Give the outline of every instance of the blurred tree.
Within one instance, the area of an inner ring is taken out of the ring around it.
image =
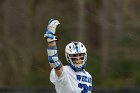
[[[5,51],[7,55],[8,61],[9,63],[6,64],[10,64],[11,68],[12,68],[11,73],[13,73],[14,77],[15,79],[16,77],[16,82],[15,80],[16,83],[19,82],[20,78],[18,74],[18,68],[15,57],[14,55],[15,55],[12,48],[14,47],[13,44],[13,39],[11,39],[11,33],[10,35],[11,27],[11,21],[12,23],[11,19],[12,21],[11,15],[12,17],[11,12],[12,14],[12,9],[13,9],[11,4],[12,4],[9,0],[5,0],[4,5],[3,3],[4,15],[4,20],[5,18],[3,26],[4,35]],[[9,84],[11,81],[11,79],[9,79],[13,77],[10,77],[6,82]],[[5,75],[9,73],[5,72],[3,74],[4,76],[8,76],[7,75]],[[10,70],[9,68],[8,70]],[[6,78],[8,77],[4,77]]]
[[[101,44],[101,60],[102,58],[101,67],[101,76],[102,78],[106,78],[108,69],[108,66],[109,62],[108,64],[109,60],[109,18],[108,20],[109,15],[110,7],[109,9],[110,1],[108,0],[105,1],[103,0],[101,2],[102,5],[99,13],[99,21],[100,29],[100,33],[101,37],[100,35],[101,41],[100,40]]]
[[[30,7],[29,5],[30,3],[27,4],[25,1],[20,0],[20,1],[18,0],[14,2],[13,1],[5,0],[3,4],[4,18],[3,30],[4,34],[5,53],[7,54],[8,61],[6,62],[9,62],[10,66],[11,69],[7,69],[11,71],[12,75],[8,80],[7,78],[8,85],[15,84],[15,85],[19,85],[24,83],[24,78],[28,73],[29,75],[30,69],[31,61],[32,45],[31,47],[32,42],[31,40],[32,35],[30,34],[32,27],[30,21],[31,23],[30,12],[31,14],[29,7]],[[5,74],[8,74],[6,71]],[[6,76],[8,75],[3,75]]]
[[[99,13],[99,21],[101,41],[100,40],[101,44],[101,60],[102,58],[101,67],[101,77],[105,78],[106,77],[108,76],[109,69],[110,65],[109,67],[110,62],[114,61],[112,60],[112,56],[110,55],[112,51],[116,51],[113,49],[115,48],[117,52],[117,45],[118,43],[121,39],[123,35],[123,15],[124,17],[123,12],[123,1],[118,0],[114,0],[110,1],[108,0],[106,1],[102,0],[101,5],[101,7]]]
[[[85,34],[86,30],[85,32],[86,28],[85,19],[86,15],[85,8],[85,0],[77,0],[78,6],[77,10],[78,16],[77,28],[78,27],[77,33],[78,31],[77,35],[77,39],[82,42],[86,42],[85,38],[86,40]]]
[[[60,34],[58,31],[57,33],[61,40],[59,42],[58,46],[61,60],[65,63],[65,58],[64,52],[65,44],[74,40],[79,40],[87,44],[87,48],[89,49],[88,53],[91,54],[88,59],[89,65],[88,63],[87,69],[93,74],[97,75],[101,74],[101,76],[94,76],[99,77],[98,80],[100,82],[102,81],[106,86],[108,81],[104,82],[105,79],[109,77],[112,84],[116,83],[115,75],[119,78],[122,83],[123,79],[123,75],[132,79],[135,79],[134,82],[140,81],[139,77],[139,68],[137,64],[139,61],[140,34],[140,15],[139,8],[140,4],[139,0],[76,0],[40,0],[0,0],[0,26],[1,30],[0,35],[0,86],[7,86],[32,85],[37,85],[41,84],[46,85],[50,84],[49,81],[49,74],[50,68],[47,62],[46,49],[46,44],[43,37],[47,23],[48,20],[53,17],[61,21],[61,27],[57,29],[60,30]],[[93,65],[98,67],[94,67],[94,70],[100,70],[95,72],[97,73],[93,73]],[[130,71],[132,75],[128,75],[130,74],[125,72]],[[131,60],[128,65],[127,60]],[[125,66],[128,70],[124,70]],[[120,70],[117,72],[118,68],[123,70]],[[135,62],[134,66],[130,66],[134,63]],[[117,73],[113,75],[112,72]],[[101,83],[97,84],[101,86]],[[46,81],[44,84],[44,79]]]

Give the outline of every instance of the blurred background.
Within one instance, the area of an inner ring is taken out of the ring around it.
[[[118,90],[122,88],[131,89],[132,87],[133,93],[140,93],[140,91],[134,92],[135,90],[139,89],[140,83],[140,18],[140,0],[0,0],[0,88],[4,89],[13,88],[40,88],[44,89],[45,88],[54,90],[54,86],[49,79],[49,74],[51,69],[48,63],[47,55],[46,51],[47,47],[47,43],[43,36],[48,22],[51,18],[55,18],[59,20],[61,24],[58,26],[56,34],[59,38],[58,46],[60,59],[65,66],[67,63],[65,59],[65,46],[69,43],[73,41],[80,41],[86,45],[88,52],[88,59],[86,69],[92,75],[93,79],[93,86],[96,92],[103,93],[98,91],[103,88],[112,89]],[[48,93],[54,93],[52,92],[45,92]],[[120,93],[125,93],[123,92],[117,92]]]

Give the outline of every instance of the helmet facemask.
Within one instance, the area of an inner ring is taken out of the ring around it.
[[[87,54],[85,46],[81,43],[79,42],[73,42],[71,43],[66,46],[65,53],[67,61],[69,62],[72,67],[73,68],[77,71],[80,71],[84,69],[85,67],[85,63],[87,59]]]

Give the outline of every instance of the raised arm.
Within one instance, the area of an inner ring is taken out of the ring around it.
[[[57,45],[56,44],[57,40],[58,40],[56,36],[55,37],[56,27],[60,24],[58,20],[51,19],[48,23],[47,29],[45,34],[44,35],[45,38],[47,39],[48,45],[47,51],[48,55],[48,60],[51,67],[52,68],[54,68],[56,73],[58,77],[60,76],[63,70],[63,66],[61,62],[58,57]]]

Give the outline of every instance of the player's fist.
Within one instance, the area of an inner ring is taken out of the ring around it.
[[[56,31],[56,27],[60,24],[58,20],[52,19],[48,22],[47,30],[53,33],[54,35]]]

